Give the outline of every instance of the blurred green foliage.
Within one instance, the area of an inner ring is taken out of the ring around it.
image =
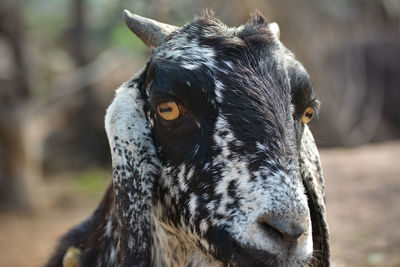
[[[107,173],[107,171],[103,169],[96,167],[91,167],[77,174],[70,179],[70,186],[72,190],[79,193],[90,194],[103,194],[105,190],[109,184],[111,180],[111,175]]]
[[[148,50],[141,40],[132,34],[125,24],[121,23],[119,23],[112,27],[111,32],[111,38],[110,40],[111,46],[115,46],[114,45],[126,50],[127,52],[137,54],[142,54],[146,52]]]

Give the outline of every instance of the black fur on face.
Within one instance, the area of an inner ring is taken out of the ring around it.
[[[246,266],[273,263],[300,265],[306,262],[311,254],[309,237],[311,233],[308,207],[299,172],[298,153],[303,126],[300,120],[306,107],[318,108],[318,102],[307,73],[304,68],[270,31],[267,21],[259,14],[255,14],[247,24],[238,28],[228,28],[215,18],[203,17],[170,35],[164,43],[155,50],[146,71],[143,92],[147,97],[147,112],[154,140],[164,170],[156,188],[155,211],[156,217],[165,224],[173,226],[178,232],[169,234],[178,236],[188,247],[198,243],[204,252],[221,261]],[[288,248],[284,257],[274,242],[269,243],[270,233],[262,233],[257,224],[257,218],[265,213],[274,214],[282,220],[289,220],[304,225],[304,242],[295,249]],[[186,110],[177,120],[168,121],[157,115],[157,105],[170,101],[176,102]],[[260,235],[265,234],[267,240],[259,240],[245,230],[252,227]],[[221,234],[225,243],[220,240]]]

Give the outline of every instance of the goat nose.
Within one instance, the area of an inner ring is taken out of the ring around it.
[[[257,222],[263,230],[270,236],[277,241],[284,241],[288,243],[295,243],[301,236],[305,234],[307,227],[308,222],[306,220],[303,222],[292,222],[288,221],[281,217],[268,214],[263,214],[258,218]]]

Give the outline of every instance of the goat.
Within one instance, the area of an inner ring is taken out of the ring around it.
[[[246,24],[236,28],[227,27],[213,15],[207,14],[180,28],[131,14],[125,10],[124,15],[128,27],[149,47],[153,48],[152,57],[139,73],[121,86],[107,111],[105,122],[112,155],[113,181],[100,205],[90,218],[69,231],[46,266],[329,266],[328,230],[324,200],[324,184],[318,151],[307,124],[318,110],[319,103],[306,70],[279,40],[279,29],[276,24],[270,23],[257,11]]]

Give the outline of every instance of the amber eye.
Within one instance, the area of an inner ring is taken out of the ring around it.
[[[314,109],[315,108],[309,107],[304,111],[302,118],[302,123],[306,124],[310,122],[311,121],[313,117],[315,112]]]
[[[182,114],[183,112],[182,107],[175,102],[173,101],[168,101],[170,102],[165,102],[158,105],[157,108],[157,112],[159,116],[165,120],[170,121],[178,119]]]

